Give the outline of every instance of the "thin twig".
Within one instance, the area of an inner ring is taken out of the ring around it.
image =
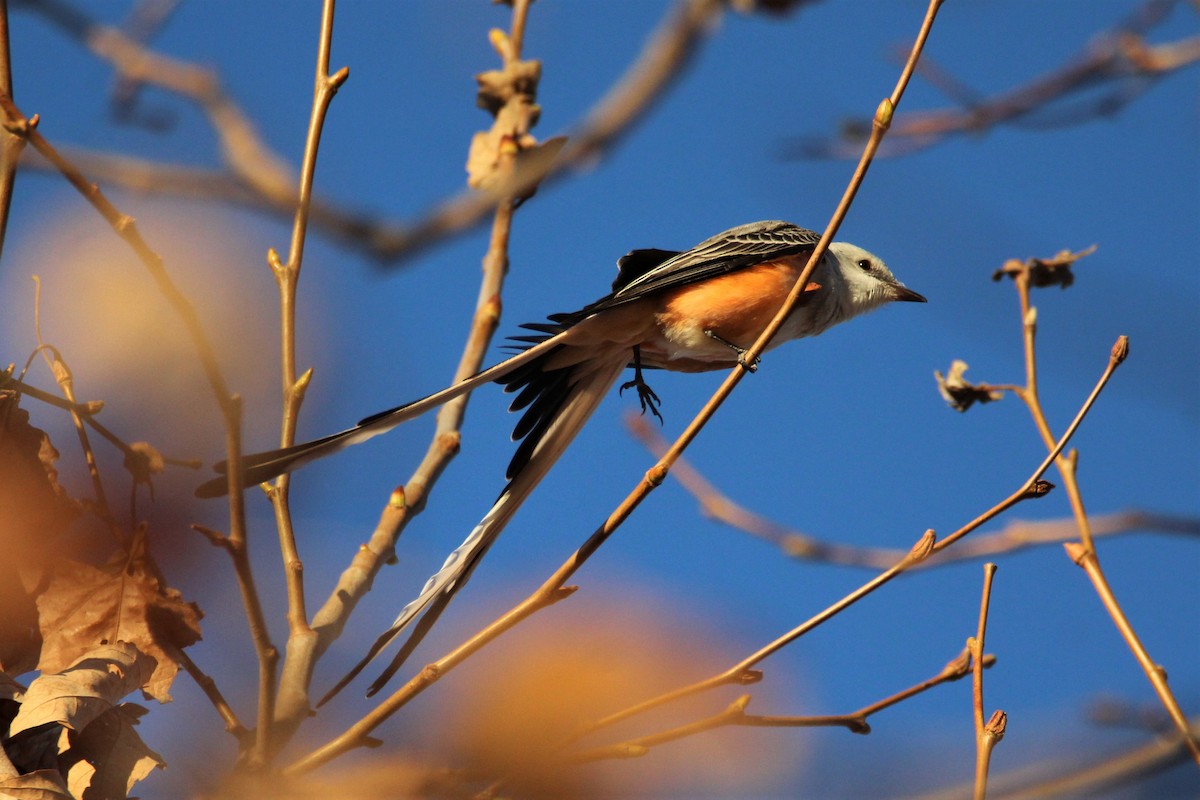
[[[155,52],[118,28],[97,22],[62,0],[41,0],[23,7],[36,12],[81,43],[97,57],[110,62],[122,79],[159,88],[191,99],[205,112],[219,143],[223,160],[237,180],[244,182],[279,209],[293,213],[296,177],[285,161],[268,147],[247,116],[224,91],[216,74],[208,69]]]
[[[40,389],[24,381],[0,372],[0,389],[10,388],[25,396],[31,397],[47,404],[79,415],[84,422],[120,451],[127,458],[134,456],[134,448],[97,420],[95,416],[104,408],[104,402],[97,400],[78,402],[72,402]],[[204,465],[201,460],[167,456],[163,455],[163,463],[197,470]]]
[[[1196,764],[1200,768],[1200,741],[1192,736],[1187,719],[1167,682],[1166,672],[1162,665],[1152,659],[1117,599],[1101,567],[1090,524],[1077,479],[1077,451],[1072,451],[1054,460],[1068,496],[1081,541],[1065,545],[1068,554],[1076,564],[1085,570],[1103,604],[1185,742]],[[1019,395],[1027,405],[1039,434],[1048,445],[1054,438],[1040,401],[1037,380],[1036,336],[1037,310],[1030,302],[1030,295],[1032,262],[1027,262],[1026,266],[1013,274],[1020,304],[1026,369],[1026,385]],[[1110,352],[1110,363],[1115,366],[1123,362],[1129,353],[1128,337],[1121,336]]]
[[[975,663],[968,649],[964,648],[961,653],[945,665],[938,674],[924,681],[857,711],[852,715],[867,718],[883,710],[944,683],[956,681],[966,676],[972,669]],[[984,669],[990,669],[996,662],[995,655],[985,654],[979,662]]]
[[[0,254],[2,254],[6,238],[7,224],[15,183],[17,165],[25,145],[25,138],[6,130],[0,134]],[[13,95],[7,0],[0,0],[0,95],[12,99]]]
[[[530,187],[549,184],[579,166],[592,163],[637,121],[687,65],[722,10],[722,4],[716,0],[678,0],[649,39],[639,55],[616,84],[589,111],[581,124],[568,133],[568,145],[558,156],[525,175],[514,185],[504,186],[502,194],[525,195]],[[467,229],[481,221],[496,204],[498,197],[472,190],[435,205],[430,212],[411,224],[392,230],[389,236],[375,239],[375,253],[395,266],[401,256],[408,256],[450,235]]]
[[[86,401],[73,403],[32,385],[5,372],[0,372],[0,389],[12,389],[19,393],[56,407],[78,414],[86,419],[100,412],[104,405],[103,401]]]
[[[868,720],[870,716],[945,683],[957,681],[969,673],[973,661],[964,653],[948,663],[939,673],[921,682],[860,709],[846,714],[815,716],[748,715],[744,712],[751,696],[744,694],[722,712],[709,718],[654,734],[636,738],[612,745],[575,753],[567,758],[573,762],[595,761],[602,758],[627,757],[668,741],[672,741],[719,727],[731,725],[754,727],[820,727],[841,726],[856,734],[869,734],[871,730]],[[995,664],[995,656],[985,655],[978,662],[982,668],[989,668]]]
[[[744,375],[744,367],[734,368],[722,385],[677,441],[669,454],[653,467],[599,529],[531,595],[442,658],[428,665],[416,676],[342,733],[327,743],[289,765],[284,772],[295,774],[307,772],[366,742],[372,731],[451,669],[533,613],[570,595],[575,589],[564,586],[570,578],[624,521],[649,493],[662,482],[673,462],[692,440]],[[747,352],[745,358],[749,364],[761,353],[796,305],[809,278],[832,239],[863,179],[876,149],[885,134],[894,109],[901,98],[942,1],[931,0],[909,61],[906,65],[891,96],[882,101],[877,112],[875,131],[833,217],[780,311]]]
[[[533,186],[565,176],[580,166],[593,164],[621,138],[683,72],[725,8],[719,0],[677,0],[624,74],[569,133],[570,146],[556,157],[537,160],[514,181],[487,192],[472,190],[429,205],[430,210],[413,221],[378,218],[317,200],[312,205],[312,222],[325,233],[386,262],[397,263],[438,242],[468,230],[485,219],[506,196],[526,194]],[[71,159],[104,180],[141,191],[224,200],[281,214],[294,214],[294,176],[281,157],[269,149],[243,111],[222,90],[216,75],[198,66],[157,54],[117,29],[96,22],[58,0],[50,0],[30,6],[112,64],[123,78],[152,84],[195,101],[206,112],[219,139],[229,172],[199,169],[94,151],[70,150]]]
[[[974,800],[986,800],[988,772],[992,750],[1003,737],[1006,724],[1006,716],[1003,711],[997,710],[988,721],[984,723],[983,668],[983,653],[991,590],[996,564],[989,563],[984,565],[984,579],[977,631],[976,635],[968,639],[967,646],[971,654],[972,664],[972,691],[976,747]]]
[[[141,0],[130,12],[126,18],[123,28],[131,40],[144,46],[167,23],[181,0]],[[157,121],[152,115],[145,115],[143,120],[133,120],[137,100],[144,82],[122,73],[117,75],[113,83],[110,100],[118,118],[124,121],[140,121],[154,128]]]
[[[22,136],[60,172],[110,225],[120,238],[128,244],[149,272],[157,287],[182,321],[197,352],[207,381],[221,411],[224,424],[230,498],[230,550],[259,663],[260,703],[273,706],[275,667],[278,655],[270,640],[246,547],[246,532],[241,460],[241,399],[229,391],[214,350],[194,307],[170,277],[162,259],[143,239],[134,218],[119,211],[96,185],[88,180],[76,166],[62,156],[37,129],[37,118],[27,118],[10,98],[0,96],[0,107],[4,112],[4,125],[7,130]],[[251,761],[260,761],[265,754],[267,731],[261,727],[257,730],[256,751]],[[272,719],[268,708],[261,708],[260,718]]]
[[[886,155],[908,154],[940,143],[956,135],[974,135],[1002,125],[1041,127],[1072,125],[1115,114],[1163,77],[1200,62],[1200,37],[1190,37],[1158,45],[1148,45],[1143,35],[1147,29],[1165,15],[1143,14],[1093,38],[1083,51],[1065,65],[1026,84],[985,98],[928,64],[921,73],[962,107],[915,112],[897,118]],[[785,157],[813,158],[850,157],[857,151],[868,127],[861,121],[851,121],[842,125],[842,135],[834,140],[801,137],[785,145]],[[1089,93],[1073,107],[1061,108],[1069,97]],[[1047,111],[1057,102],[1061,105],[1057,115]],[[1102,94],[1096,89],[1116,85]],[[1141,9],[1145,12],[1152,4],[1147,2]]]
[[[880,103],[875,114],[871,136],[865,146],[855,171],[836,209],[787,298],[776,315],[741,358],[746,364],[755,362],[790,315],[849,209],[883,139],[888,130],[895,110],[903,95],[943,0],[931,0],[920,31],[891,96]],[[640,484],[611,516],[606,524],[583,549],[586,557],[610,535],[653,489],[660,485],[673,465],[748,371],[740,365],[733,369],[719,388]]]
[[[226,550],[232,562],[256,652],[258,668],[257,724],[253,744],[246,765],[255,768],[266,763],[270,754],[272,726],[276,696],[277,669],[279,654],[270,639],[261,601],[256,587],[246,539],[246,529],[244,525],[231,529]],[[244,506],[244,495],[240,490],[230,493],[231,513],[239,513]],[[237,412],[240,420],[241,398],[234,396]],[[237,450],[240,451],[240,429],[238,429]]]
[[[680,458],[670,473],[696,500],[705,516],[775,545],[786,555],[797,560],[874,569],[886,569],[906,554],[902,549],[857,546],[821,539],[765,517],[744,507],[717,488],[686,459]],[[995,532],[977,534],[954,549],[922,562],[915,568],[926,569],[963,561],[1017,552],[1028,548],[1061,543],[1075,536],[1078,531],[1073,520],[1014,520]],[[1164,515],[1137,509],[1090,517],[1092,537],[1113,536],[1138,532],[1162,533],[1186,536],[1200,536],[1200,519]],[[657,458],[664,454],[669,444],[656,428],[635,412],[625,418],[627,429]]]
[[[300,409],[313,370],[297,377],[295,336],[296,324],[296,295],[309,222],[314,178],[321,134],[330,102],[350,74],[346,66],[330,76],[329,69],[335,6],[334,0],[324,0],[316,63],[314,93],[302,164],[298,196],[287,263],[283,263],[274,249],[269,250],[267,259],[277,284],[280,299],[283,401],[280,448],[293,445]],[[314,648],[316,636],[309,624],[304,592],[303,564],[296,542],[289,502],[290,476],[285,473],[276,482],[269,493],[274,511],[287,587],[289,635],[280,683],[280,706],[275,715],[289,714],[273,744],[273,752],[283,747],[309,705],[308,692],[315,660],[304,656]]]
[[[1191,760],[1182,736],[1172,729],[1169,736],[1153,738],[1143,744],[1115,754],[1098,756],[1092,763],[1066,770],[1061,763],[1039,765],[993,776],[988,780],[991,797],[1006,800],[1047,800],[1065,797],[1096,797],[1105,795],[1115,789],[1163,772]],[[912,800],[958,800],[971,792],[971,785],[958,785],[917,796]],[[1192,730],[1200,733],[1200,719],[1191,719]]]
[[[171,657],[181,665],[203,692],[220,716],[225,725],[226,731],[235,737],[241,746],[245,747],[250,743],[252,735],[244,726],[217,686],[215,680],[200,669],[186,652],[180,648],[171,649]]]
[[[1116,597],[1100,565],[1097,551],[1086,549],[1077,543],[1069,543],[1065,545],[1068,555],[1078,566],[1082,567],[1091,581],[1105,608],[1152,685],[1193,760],[1200,767],[1200,742],[1168,684],[1166,669],[1151,658]]]
[[[59,386],[65,400],[70,407],[70,413],[92,484],[97,511],[113,530],[117,529],[92,446],[83,423],[83,417],[75,411],[74,407],[78,405],[73,388],[73,375],[65,360],[56,347],[44,343],[41,337],[40,326],[35,324],[37,339],[39,344],[38,349]],[[117,534],[117,542],[123,542],[122,537]]]
[[[843,726],[857,734],[869,734],[871,730],[868,720],[871,716],[942,684],[957,681],[970,674],[972,663],[969,653],[965,648],[960,654],[946,664],[936,675],[848,714],[821,716],[754,716],[741,713],[729,716],[729,709],[711,719],[722,725],[730,724],[766,727],[790,727]],[[651,744],[642,737],[612,745],[574,753],[564,758],[569,761],[588,761],[603,758],[625,758],[643,755]],[[480,798],[494,797],[512,778],[505,776],[495,781],[475,797]],[[562,746],[568,746],[596,728],[589,726],[570,737]],[[985,669],[994,666],[996,659],[990,654],[983,657],[982,664]],[[690,727],[683,735],[700,732],[716,725],[704,727]],[[654,743],[682,737],[671,736]],[[682,727],[671,731],[683,731]]]
[[[722,672],[678,689],[667,692],[595,722],[594,728],[604,727],[686,697],[725,685],[754,682],[762,676],[754,667],[769,656],[800,638],[917,564],[954,544],[973,531],[1021,501],[1038,495],[1041,475],[1051,466],[1054,457],[1070,440],[1111,376],[1115,366],[1110,362],[1095,387],[1082,405],[1073,422],[1055,448],[1015,492],[948,536],[938,541],[931,530],[920,538],[906,557],[830,606]]]
[[[84,423],[84,417],[75,410],[78,404],[74,391],[73,374],[61,353],[56,347],[46,344],[42,336],[40,312],[41,308],[41,282],[39,276],[32,277],[35,288],[34,311],[34,325],[37,348],[70,407],[72,422],[76,432],[92,484],[97,512],[108,528],[118,546],[125,548],[129,541],[112,513],[96,459]]]
[[[616,744],[575,753],[567,760],[573,763],[585,763],[605,759],[639,756],[656,746],[726,726],[771,727],[821,727],[840,726],[856,733],[868,733],[869,729],[864,719],[852,715],[812,716],[767,716],[746,714],[745,709],[751,699],[750,695],[742,695],[721,712],[708,718],[682,725],[660,732],[632,739]]]
[[[350,616],[382,568],[394,555],[396,543],[410,521],[424,509],[429,494],[445,469],[458,452],[462,426],[470,394],[444,404],[437,415],[435,431],[425,456],[405,485],[393,491],[367,544],[359,548],[351,563],[341,575],[329,597],[313,618],[312,628],[316,635],[311,651],[305,654],[309,675],[313,664],[341,634]],[[456,383],[478,372],[497,328],[501,311],[501,295],[508,268],[508,245],[515,204],[511,199],[496,207],[488,249],[482,261],[482,276],[474,318],[453,379]],[[513,8],[513,30],[523,28],[528,9],[528,2],[519,2]],[[504,56],[506,63],[521,58],[521,38],[509,35],[510,46]],[[308,711],[306,706],[285,705],[279,716],[288,720]],[[503,157],[499,170],[513,168],[514,153]],[[513,138],[520,138],[529,131],[521,129]],[[532,125],[532,117],[527,117],[521,126]],[[514,96],[513,103],[524,102]]]

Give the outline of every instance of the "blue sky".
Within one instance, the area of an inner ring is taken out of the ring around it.
[[[1045,454],[1026,411],[1014,398],[960,416],[944,407],[931,375],[961,357],[976,381],[1019,383],[1023,362],[1015,291],[989,277],[1003,261],[1098,245],[1069,291],[1038,291],[1041,391],[1052,426],[1061,432],[1096,380],[1119,333],[1131,337],[1131,354],[1076,437],[1085,504],[1096,515],[1134,507],[1193,518],[1200,515],[1200,344],[1194,329],[1200,304],[1197,70],[1165,78],[1117,115],[1052,130],[1000,128],[874,165],[839,237],[871,249],[930,303],[894,307],[766,355],[688,452],[690,461],[746,507],[817,536],[852,544],[906,547],[927,527],[947,534],[1018,487]],[[778,158],[788,137],[829,135],[847,117],[867,117],[895,83],[894,49],[912,41],[925,6],[907,2],[820,3],[785,18],[728,15],[658,106],[597,163],[541,192],[517,212],[501,332],[604,295],[618,257],[635,246],[681,249],[733,224],[780,217],[819,230],[830,217],[853,165]],[[72,362],[80,395],[106,399],[105,415],[123,436],[211,462],[221,457],[218,415],[177,325],[123,246],[59,179],[21,174],[0,273],[2,359],[21,363],[33,345],[31,273],[43,279],[42,331]],[[352,71],[331,109],[317,171],[317,192],[350,208],[406,219],[461,188],[467,142],[491,120],[474,106],[474,73],[497,65],[485,32],[508,24],[507,9],[484,3],[343,3],[338,9],[332,64]],[[804,620],[871,576],[864,571],[790,562],[768,546],[703,518],[681,487],[668,481],[577,576],[581,595],[532,621],[513,640],[615,618],[630,643],[649,630],[704,652],[675,682],[699,680]],[[316,369],[299,429],[311,438],[446,383],[470,322],[487,232],[479,229],[388,269],[318,234],[310,237],[301,284],[300,364]],[[1153,694],[1080,571],[1054,546],[1002,559],[994,587],[988,647],[1000,660],[987,677],[987,705],[1009,712],[1009,734],[992,762],[998,772],[1047,756],[1106,753],[1140,741],[1138,733],[1095,729],[1084,708],[1102,695],[1153,707]],[[742,789],[746,797],[804,790],[814,796],[851,796],[886,784],[904,794],[969,778],[972,759],[969,688],[957,683],[879,715],[868,738],[839,731],[742,730],[713,736],[716,745],[680,743],[608,771],[635,786],[664,762],[687,765],[689,751],[718,766],[671,778],[670,792],[710,791],[722,766],[763,748],[772,767]],[[899,580],[766,663],[752,710],[780,714],[848,712],[935,673],[974,630],[982,569],[972,562]],[[259,213],[117,191],[111,193],[194,296],[228,358],[232,385],[246,397],[247,449],[270,448],[278,437],[276,307],[265,249],[286,249],[290,222]],[[424,663],[527,594],[569,554],[637,482],[653,461],[620,424],[635,399],[612,396],[518,516],[413,663]],[[309,111],[318,3],[185,3],[153,43],[158,51],[211,66],[272,148],[297,164]],[[162,134],[115,124],[107,110],[111,69],[19,5],[11,14],[16,100],[53,142],[216,168],[217,144],[202,115],[182,100],[151,90],[143,104],[172,114],[174,127]],[[490,386],[472,398],[461,452],[400,544],[400,564],[386,570],[316,679],[324,687],[350,663],[491,504],[511,451],[506,397]],[[1002,91],[1061,65],[1135,5],[1122,2],[951,2],[938,19],[926,55],[981,94]],[[432,417],[298,473],[292,493],[312,607],[322,601],[396,485],[406,479],[427,447]],[[524,54],[543,60],[539,138],[567,132],[633,60],[665,3],[576,4],[541,0],[531,11]],[[1100,557],[1127,612],[1189,712],[1200,706],[1197,545],[1181,536],[1134,535],[1100,541]],[[184,523],[224,524],[221,506],[187,501],[195,474],[166,475],[148,516],[169,575],[209,612],[206,640],[194,650],[250,715],[252,660],[227,566]],[[378,733],[417,752],[435,748],[455,700],[521,648],[506,642],[448,679]],[[141,793],[164,796],[208,771],[209,751],[189,751],[172,732],[184,716],[217,729],[217,718],[181,680],[175,706],[154,710],[142,730],[173,766]],[[723,375],[653,375],[671,436],[680,432]],[[250,492],[254,546],[278,641],[286,635],[270,508]],[[37,410],[63,453],[64,480],[79,494],[88,483],[63,421]],[[313,725],[313,744],[369,708],[354,690]],[[1181,6],[1150,38],[1164,42],[1196,34],[1196,12]],[[1018,508],[1001,521],[1067,516],[1062,492]],[[900,113],[943,106],[946,100],[918,79]],[[119,23],[126,4],[91,4],[89,14]],[[109,280],[123,287],[116,300],[92,301]],[[710,697],[706,714],[726,705],[732,694]]]

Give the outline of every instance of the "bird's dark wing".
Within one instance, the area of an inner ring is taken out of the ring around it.
[[[821,237],[818,233],[781,221],[762,221],[739,226],[715,235],[686,251],[674,254],[661,250],[631,251],[619,264],[620,270],[614,292],[575,312],[551,315],[549,319],[561,326],[567,327],[593,314],[661,292],[753,266],[774,259],[811,251]],[[663,260],[652,263],[661,256]]]
[[[670,259],[681,255],[680,251],[665,250],[654,248],[632,250],[617,261],[618,275],[614,280],[611,288],[614,293],[619,291],[636,279],[640,278]]]
[[[818,233],[782,221],[764,221],[736,227],[709,238],[689,250],[663,262],[656,268],[631,281],[613,294],[613,299],[627,302],[665,290],[693,283],[773,259],[812,250],[821,237]]]

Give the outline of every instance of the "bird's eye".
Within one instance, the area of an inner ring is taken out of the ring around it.
[[[856,262],[858,266],[862,269],[867,272],[871,272],[873,268],[872,262],[868,259],[861,259]]]

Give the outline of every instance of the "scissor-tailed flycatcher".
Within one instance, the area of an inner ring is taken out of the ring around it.
[[[373,437],[491,380],[503,384],[506,392],[519,392],[509,410],[525,410],[512,436],[521,442],[507,470],[508,483],[493,507],[374,645],[364,659],[326,698],[350,680],[428,606],[432,605],[408,642],[367,693],[372,695],[391,677],[470,574],[516,510],[563,452],[628,365],[634,366],[634,378],[621,388],[636,388],[641,404],[657,415],[658,398],[642,380],[642,367],[692,372],[726,369],[740,363],[752,371],[743,354],[778,312],[820,238],[818,233],[782,221],[764,221],[731,228],[683,252],[653,249],[635,250],[620,259],[612,293],[575,312],[551,315],[548,322],[524,325],[538,335],[515,337],[529,346],[522,352],[466,380],[420,400],[370,416],[352,428],[307,443],[245,457],[245,485],[254,485]],[[833,242],[812,275],[801,300],[767,348],[791,339],[817,335],[834,325],[893,301],[925,302],[925,298],[901,285],[879,258],[852,244]],[[199,487],[199,497],[224,495],[227,481],[220,477]]]

